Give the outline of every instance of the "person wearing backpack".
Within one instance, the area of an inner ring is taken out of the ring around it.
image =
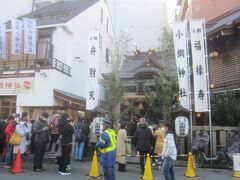
[[[88,128],[87,126],[82,119],[79,119],[78,123],[75,126],[75,139],[74,156],[75,160],[79,160],[80,161],[82,160],[82,156],[85,143],[85,142],[87,139],[87,128]]]

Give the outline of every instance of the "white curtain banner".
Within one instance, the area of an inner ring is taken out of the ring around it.
[[[6,57],[6,26],[3,24],[1,24],[0,27],[0,59],[5,59]]]
[[[87,89],[86,108],[88,110],[92,110],[96,107],[98,106],[99,94],[99,83],[98,85],[99,77],[99,55],[100,51],[99,46],[99,32],[97,31],[91,31],[93,32],[89,32],[88,41],[88,67],[87,72],[88,70],[87,76],[88,74]]]
[[[25,18],[23,19],[24,29],[24,53],[29,54],[36,54],[36,19]]]
[[[208,89],[207,80],[208,75],[206,61],[207,56],[206,51],[204,36],[205,29],[204,28],[204,21],[202,20],[191,20],[189,21],[190,25],[191,43],[192,55],[193,71],[194,83],[194,96],[195,108],[195,112],[206,112],[209,110],[208,105],[208,94],[209,96],[207,89]]]
[[[22,36],[23,25],[22,21],[16,19],[12,19],[11,22],[12,31],[11,42],[11,53],[17,55],[19,55],[21,50]]]
[[[180,103],[185,109],[190,110],[191,110],[191,105],[190,101],[191,99],[189,77],[190,73],[189,72],[189,64],[188,66],[189,58],[188,48],[187,37],[187,23],[185,22],[178,22],[174,24],[173,25],[174,47],[175,51],[175,55],[177,70],[179,85],[179,97]]]

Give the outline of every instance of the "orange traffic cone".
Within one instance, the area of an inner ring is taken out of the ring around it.
[[[11,171],[13,174],[18,173],[22,173],[23,172],[22,165],[21,151],[19,147],[18,150],[16,158],[13,169]]]

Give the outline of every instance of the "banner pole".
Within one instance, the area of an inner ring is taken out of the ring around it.
[[[189,153],[192,149],[193,133],[193,119],[192,102],[192,94],[191,77],[192,73],[191,72],[190,55],[189,52],[190,48],[189,50],[190,37],[189,26],[189,21],[187,21],[186,29],[187,39],[187,45],[186,43],[187,47],[187,53],[188,73],[189,71],[188,78],[189,94],[188,93],[189,99],[189,103],[190,119],[190,142]]]
[[[210,144],[210,154],[212,158],[213,156],[213,150],[212,133],[212,125],[211,108],[211,97],[210,82],[209,65],[208,57],[207,40],[206,30],[205,19],[203,19],[204,38],[205,50],[205,59],[206,69],[207,75],[206,73],[207,84],[208,100],[208,104],[209,120],[209,128]],[[212,161],[211,162],[212,164]]]

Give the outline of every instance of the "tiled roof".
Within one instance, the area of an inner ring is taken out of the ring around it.
[[[209,22],[208,23],[208,27],[206,31],[207,33],[207,35],[211,35],[223,29],[230,28],[232,28],[235,23],[239,23],[240,21],[240,7],[227,13],[214,19]]]
[[[99,1],[100,0],[80,0],[76,1],[61,1],[42,8],[20,17],[18,18],[20,19],[24,17],[35,18],[37,19],[37,25],[45,25],[54,24],[65,23],[84,11]],[[7,22],[7,27],[10,28],[10,21]]]
[[[123,64],[120,74],[121,79],[129,79],[134,78],[135,74],[139,72],[146,72],[148,71],[155,72],[158,70],[164,69],[175,72],[175,60],[173,59],[167,59],[163,58],[159,52],[154,52],[153,54],[149,55],[148,53],[144,53],[144,54],[128,56],[126,61]],[[156,63],[158,67],[140,67],[146,62],[146,58],[150,58],[151,59]]]

